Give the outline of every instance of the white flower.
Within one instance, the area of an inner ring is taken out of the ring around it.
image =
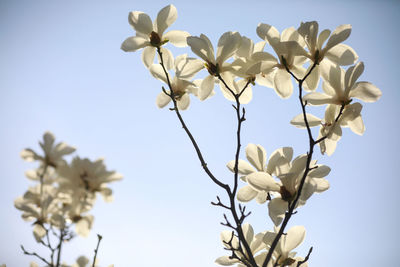
[[[267,155],[265,149],[260,145],[248,144],[245,150],[247,159],[250,163],[250,164],[243,160],[238,160],[238,173],[242,175],[241,179],[246,182],[247,180],[247,176],[256,172],[265,172],[272,180],[272,175],[278,176],[288,172],[290,165],[289,165],[293,155],[293,149],[290,147],[285,147],[275,150],[270,156],[267,165]],[[255,198],[257,202],[261,204],[266,202],[267,200],[268,191],[262,190],[255,190],[251,185],[246,185],[238,190],[237,197],[240,202],[248,202]],[[235,159],[227,164],[228,169],[234,172]]]
[[[363,62],[360,62],[355,65],[347,69],[346,73],[340,66],[331,66],[328,74],[322,73],[325,81],[322,86],[324,93],[312,92],[304,96],[303,100],[312,105],[334,104],[340,106],[349,104],[352,100],[352,98],[357,98],[365,102],[375,102],[381,97],[382,93],[376,86],[368,82],[356,82],[357,80],[364,70],[364,66]]]
[[[232,69],[229,63],[226,63],[226,59],[227,60],[234,55],[239,46],[241,41],[241,35],[237,32],[225,32],[220,38],[218,42],[217,54],[215,58],[213,47],[208,37],[203,34],[199,35],[201,37],[191,36],[187,38],[187,42],[193,52],[194,53],[205,61],[205,66],[210,74],[201,82],[199,96],[200,100],[204,100],[212,94],[214,87],[215,82],[219,81],[215,78],[219,75],[223,75],[223,73]]]
[[[28,161],[32,161],[36,160],[41,161],[43,165],[47,165],[49,166],[56,167],[64,163],[63,156],[73,153],[76,149],[62,142],[54,145],[55,139],[54,135],[50,132],[45,132],[43,136],[43,142],[39,142],[44,154],[43,156],[38,154],[30,148],[25,149],[21,152],[21,156],[24,160]]]
[[[256,262],[260,267],[266,256],[266,252],[256,254],[266,248],[266,244],[262,241],[266,232],[254,235],[254,230],[250,224],[246,223],[247,224],[242,225],[242,229],[246,242],[248,243],[253,256],[255,256]],[[221,240],[224,246],[229,250],[233,249],[235,252],[235,254],[238,258],[243,259],[244,255],[236,249],[239,249],[239,240],[237,236],[235,236],[233,232],[228,230],[226,230],[221,233]],[[225,266],[232,265],[239,262],[238,267],[246,267],[236,258],[230,258],[230,256],[224,256],[217,258],[215,262],[218,264]],[[245,254],[245,256],[248,256],[246,250],[242,244],[242,250]]]
[[[174,23],[177,18],[177,11],[174,5],[168,5],[159,11],[156,19],[153,24],[149,16],[143,12],[137,11],[130,12],[129,17],[129,22],[136,31],[136,36],[127,38],[121,45],[121,49],[127,52],[133,52],[139,49],[144,48],[142,55],[142,60],[145,66],[148,68],[152,65],[154,60],[156,49],[161,47],[161,51],[164,56],[164,60],[168,69],[172,66],[168,63],[172,56],[171,52],[161,46],[168,42],[169,42],[178,47],[183,47],[187,46],[186,39],[190,34],[186,32],[175,30],[164,33],[169,26]]]
[[[306,80],[307,88],[314,91],[318,86],[320,73],[329,71],[329,66],[333,65],[349,65],[353,64],[357,61],[358,56],[354,50],[349,46],[341,43],[348,38],[351,32],[351,25],[347,24],[338,26],[331,34],[331,31],[327,29],[323,30],[318,36],[318,24],[315,20],[310,22],[302,23],[298,29],[299,34],[303,36],[308,49],[307,57],[313,62],[315,61],[318,63],[315,67],[310,75]],[[325,47],[322,47],[326,40],[327,40]]]
[[[299,78],[303,77],[305,73],[305,69],[301,66],[307,61],[305,50],[303,48],[305,44],[303,39],[293,27],[285,29],[280,35],[276,28],[267,24],[260,23],[257,28],[257,33],[260,38],[268,42],[272,47],[278,56],[278,60],[272,59],[265,60],[260,67],[261,72],[272,75],[273,79],[273,86],[277,94],[282,98],[286,98],[290,97],[293,91],[293,85],[291,80],[291,76],[287,71],[285,66]]]
[[[273,266],[288,266],[293,267],[297,266],[297,262],[303,258],[294,258],[297,252],[291,252],[304,241],[306,232],[304,226],[294,226],[288,230],[287,233],[281,236],[277,245],[274,250],[273,255],[273,260],[276,264]],[[268,231],[264,236],[263,240],[269,248],[277,235],[279,228],[275,226],[275,232]]]
[[[276,181],[271,175],[265,172],[254,172],[246,176],[247,183],[255,190],[259,192],[274,192],[278,193],[276,197],[269,201],[268,205],[270,218],[276,226],[280,224],[288,208],[288,205],[296,198],[300,184],[306,168],[307,159],[307,155],[304,154],[297,157],[290,163],[290,167],[286,173],[281,173],[278,177],[280,181]],[[310,164],[310,169],[304,183],[299,200],[296,205],[296,207],[304,205],[306,201],[315,192],[319,193],[329,189],[329,183],[324,177],[329,174],[330,170],[328,166],[317,164],[315,160],[312,160]]]
[[[337,143],[340,139],[342,135],[342,131],[341,127],[349,127],[355,134],[361,135],[365,132],[365,127],[361,115],[362,105],[359,103],[354,103],[345,106],[340,117],[338,117],[341,108],[337,105],[331,104],[327,105],[324,119],[320,119],[312,114],[307,114],[307,119],[310,127],[320,126],[319,135],[317,139],[326,138],[318,143],[322,154],[327,153],[328,156],[332,155],[336,148]],[[303,114],[300,114],[291,120],[291,124],[295,125],[296,127],[305,129],[306,127],[303,116]]]
[[[170,80],[170,84],[174,93],[175,98],[179,110],[184,110],[188,108],[190,103],[190,99],[189,94],[191,93],[197,95],[198,88],[194,83],[189,81],[203,66],[202,62],[200,60],[192,58],[188,58],[186,54],[178,56],[175,60],[174,65],[175,76]],[[168,85],[168,81],[163,69],[161,65],[157,64],[153,64],[149,69],[152,75],[163,82]],[[156,103],[159,108],[163,108],[171,101],[171,97],[163,92],[162,92],[157,96]],[[167,90],[168,95],[171,90]]]
[[[106,186],[108,183],[122,179],[122,175],[113,171],[107,171],[102,159],[99,159],[93,162],[86,158],[82,159],[76,156],[72,161],[70,165],[64,165],[59,168],[59,172],[60,178],[59,177],[60,189],[63,191],[72,191],[78,195],[94,197],[96,192],[100,192],[106,201],[112,201],[112,190]]]

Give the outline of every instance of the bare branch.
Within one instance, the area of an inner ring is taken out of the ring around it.
[[[92,267],[95,267],[95,264],[96,260],[99,247],[100,243],[102,239],[102,236],[98,234],[97,233],[98,240],[96,248],[94,251],[95,252],[93,260]]]

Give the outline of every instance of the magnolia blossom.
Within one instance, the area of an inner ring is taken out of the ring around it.
[[[320,147],[322,154],[332,155],[336,148],[337,143],[340,139],[342,135],[342,127],[349,127],[355,134],[361,135],[365,132],[365,127],[361,115],[362,105],[359,103],[355,103],[344,106],[341,116],[339,116],[341,107],[331,104],[326,106],[325,117],[321,119],[311,114],[306,114],[309,127],[320,126],[319,135],[317,140],[322,139],[318,144]],[[299,128],[305,129],[306,125],[304,121],[303,114],[300,114],[291,120],[291,124]]]
[[[44,152],[43,156],[38,154],[30,148],[25,149],[21,152],[21,156],[24,160],[29,161],[35,161],[35,160],[39,161],[44,165],[56,167],[59,165],[64,163],[63,156],[73,153],[76,149],[62,142],[55,145],[55,139],[54,135],[50,132],[46,132],[43,136],[43,142],[38,142]]]
[[[177,57],[174,62],[174,66],[175,76],[169,80],[169,84],[172,88],[177,105],[179,110],[184,110],[188,108],[190,103],[190,99],[189,94],[198,95],[198,90],[197,85],[190,81],[193,77],[199,70],[203,68],[203,64],[200,60],[193,58],[188,58],[186,54]],[[168,80],[164,71],[160,64],[153,64],[149,69],[152,75],[163,82],[168,85]],[[171,97],[168,94],[170,94],[170,90],[167,90],[167,94],[165,92],[162,92],[157,96],[156,103],[159,108],[163,108],[171,101]]]
[[[290,97],[293,91],[293,85],[291,79],[291,75],[287,72],[286,67],[298,77],[302,78],[305,74],[305,70],[302,66],[307,60],[306,55],[307,55],[303,48],[305,44],[303,39],[293,27],[285,29],[281,35],[276,28],[267,24],[260,23],[257,28],[257,33],[260,38],[268,42],[272,47],[278,56],[278,60],[274,58],[267,59],[263,61],[259,68],[262,73],[272,75],[273,79],[273,87],[278,95],[282,98],[286,98]]]
[[[357,61],[358,56],[354,50],[349,46],[341,43],[348,38],[351,32],[351,25],[347,24],[338,26],[331,34],[331,31],[327,29],[323,30],[318,36],[318,24],[315,20],[310,22],[302,23],[301,24],[297,31],[304,39],[308,49],[307,56],[311,61],[317,63],[309,76],[306,80],[307,88],[314,91],[318,86],[320,73],[329,71],[329,67],[333,64],[338,65],[349,65],[353,64]],[[326,45],[322,47],[326,40],[327,41]],[[310,70],[312,63],[309,68]]]
[[[274,266],[282,266],[297,267],[298,262],[304,260],[304,258],[298,257],[295,258],[297,252],[291,252],[304,241],[306,232],[304,226],[294,226],[288,230],[287,233],[281,236],[277,245],[273,252],[273,256]],[[269,248],[279,231],[279,227],[275,227],[274,232],[269,231],[265,233],[263,240]],[[300,266],[307,267],[307,263],[304,263]]]
[[[348,105],[352,100],[352,98],[357,98],[365,102],[375,102],[381,97],[382,93],[376,86],[368,82],[356,82],[357,80],[364,70],[364,65],[362,61],[344,71],[340,66],[331,66],[328,73],[322,73],[325,81],[322,86],[324,93],[312,92],[304,96],[303,100],[312,105],[334,104],[337,105]]]
[[[142,55],[142,60],[145,66],[148,68],[153,64],[156,48],[160,48],[164,56],[164,60],[168,69],[172,68],[172,55],[170,51],[161,47],[165,43],[169,42],[178,47],[183,47],[187,46],[186,39],[190,34],[183,31],[174,30],[164,33],[169,26],[174,23],[177,18],[177,11],[174,5],[169,5],[160,10],[154,23],[147,14],[139,11],[130,12],[128,20],[131,25],[136,31],[136,36],[127,38],[121,45],[121,49],[127,52],[133,52],[139,49],[144,48]]]
[[[226,62],[229,58],[233,56],[236,51],[239,47],[241,40],[241,35],[237,32],[226,32],[219,38],[216,58],[214,54],[214,49],[209,39],[206,35],[202,34],[198,37],[194,36],[187,37],[187,42],[193,52],[202,59],[204,60],[205,66],[210,74],[205,78],[204,78],[200,85],[199,97],[201,101],[207,98],[212,94],[214,87],[214,83],[219,81],[217,78],[220,74],[224,79],[224,72],[230,71],[232,69],[231,64]]]
[[[246,176],[247,183],[256,191],[271,192],[276,192],[276,197],[269,201],[268,205],[269,211],[269,216],[276,226],[280,224],[288,208],[289,203],[293,201],[297,195],[300,184],[306,168],[307,159],[307,155],[303,154],[295,158],[291,163],[286,173],[282,173],[277,177],[281,181],[276,181],[271,175],[265,172],[254,172]],[[319,193],[329,189],[329,183],[324,177],[328,175],[331,169],[328,166],[317,164],[315,160],[312,160],[310,164],[310,170],[307,175],[299,200],[296,205],[296,207],[304,205],[307,200],[315,192]]]
[[[234,258],[230,256],[222,256],[216,259],[215,263],[225,266],[229,266],[238,263],[237,267],[245,267],[245,265],[241,264],[239,259],[245,259],[248,255],[243,245],[239,243],[238,237],[234,235],[234,232],[226,230],[221,233],[221,240],[224,246],[229,250],[233,250],[237,258]],[[242,230],[246,241],[249,245],[253,256],[255,256],[255,260],[258,265],[261,266],[266,256],[267,252],[258,253],[267,247],[265,243],[263,242],[265,233],[260,233],[254,236],[254,230],[250,224],[246,223],[247,224],[242,225]],[[244,256],[239,250],[240,246],[242,251],[244,252]],[[272,267],[272,265],[268,265],[268,267]]]
[[[270,156],[267,165],[267,155],[265,149],[260,145],[248,144],[245,150],[247,159],[250,163],[250,164],[243,160],[238,160],[238,173],[242,175],[241,179],[245,182],[247,182],[247,176],[256,172],[264,172],[270,176],[274,175],[278,176],[288,172],[290,165],[289,165],[293,155],[293,149],[290,147],[285,147],[275,150]],[[268,191],[263,191],[255,190],[251,185],[246,185],[239,189],[237,195],[238,200],[242,202],[248,202],[255,198],[257,202],[261,204],[266,202],[268,197]],[[235,159],[227,164],[228,169],[234,172]]]
[[[102,158],[92,161],[86,158],[82,159],[79,157],[75,157],[70,164],[61,166],[58,172],[60,176],[59,181],[61,190],[71,191],[75,194],[82,195],[86,197],[95,197],[95,193],[100,192],[106,201],[112,201],[112,190],[106,186],[108,183],[122,179],[122,175],[113,171],[107,171]]]

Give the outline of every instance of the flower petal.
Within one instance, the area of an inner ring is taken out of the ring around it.
[[[188,32],[184,31],[177,30],[173,30],[168,32],[163,36],[164,41],[165,39],[167,40],[174,45],[178,47],[186,47],[187,45],[187,37],[191,36],[190,35]]]
[[[296,248],[297,247],[304,241],[306,232],[304,226],[294,226],[288,230],[287,234],[281,237],[282,239],[283,245],[283,249],[285,252],[289,252]]]
[[[201,82],[199,94],[199,99],[202,101],[208,98],[212,94],[214,87],[214,77],[210,75],[209,75]]]
[[[252,186],[255,190],[262,191],[279,191],[280,187],[275,181],[272,177],[272,176],[265,172],[255,172],[246,176],[247,181],[251,187]]]
[[[350,91],[350,97],[354,97],[359,99],[365,102],[374,102],[378,100],[381,97],[382,93],[379,88],[378,88],[374,85],[372,83],[366,82],[357,82],[354,86]]]
[[[166,106],[171,100],[171,98],[163,92],[162,92],[160,93],[159,93],[156,99],[156,105],[159,107],[157,108],[162,108]],[[168,91],[167,91],[168,93],[170,92]]]
[[[166,84],[168,84],[168,82],[164,71],[161,65],[157,64],[152,64],[149,69],[150,72],[152,76],[161,81],[165,83]]]
[[[351,32],[351,28],[352,28],[350,24],[344,24],[346,25],[341,25],[336,28],[332,33],[325,47],[324,46],[324,51],[327,51],[331,49],[331,48],[344,41],[348,38]]]
[[[326,176],[330,173],[331,170],[330,167],[329,167],[325,165],[318,165],[314,167],[316,169],[312,169],[308,174],[309,177],[316,178],[322,178]]]
[[[239,159],[238,162],[238,173],[243,175],[247,175],[251,173],[256,172],[256,170],[247,162],[243,160]],[[228,164],[226,165],[229,170],[234,173],[235,172],[234,170],[235,160],[231,160],[233,161],[228,162]]]
[[[276,72],[274,78],[274,88],[276,92],[280,97],[284,99],[289,98],[292,94],[293,90],[293,86],[290,75],[285,69],[279,68]]]
[[[190,47],[193,53],[194,53],[205,61],[210,61],[211,57],[209,60],[210,55],[214,53],[210,51],[213,48],[210,48],[206,40],[203,39],[205,38],[202,38],[194,36],[191,36],[187,38],[187,43]],[[216,60],[213,58],[212,56],[212,60]]]
[[[136,31],[140,33],[145,35],[149,35],[153,31],[153,27],[152,22],[150,18],[146,13],[138,11],[134,11],[129,13],[128,21],[133,27]]]
[[[269,215],[275,226],[279,226],[282,221],[288,208],[288,202],[285,201],[280,198],[273,198],[268,204]]]
[[[329,95],[317,92],[311,92],[303,97],[303,101],[307,101],[307,104],[314,105],[335,104],[333,103],[335,103],[334,99],[330,96]]]
[[[241,37],[239,33],[237,32],[225,32],[220,38],[218,42],[217,54],[216,59],[216,63],[219,63],[220,65],[233,55],[236,51],[239,46],[241,41]]]
[[[347,45],[343,44],[338,44],[325,53],[325,56],[336,64],[343,66],[354,64],[358,59],[358,56],[354,49]]]
[[[258,192],[254,190],[251,186],[247,185],[239,189],[237,195],[237,199],[242,202],[247,202],[253,199],[257,196]]]
[[[142,37],[138,36],[132,36],[134,37],[129,37],[122,43],[121,48],[123,51],[128,52],[133,52],[146,46],[149,46],[150,44],[148,40]]]
[[[177,18],[177,10],[175,6],[173,5],[168,5],[160,10],[154,23],[154,27],[156,32],[161,36],[162,36],[164,32],[168,27],[174,23]]]
[[[303,114],[299,114],[290,121],[291,124],[298,128],[306,128],[306,125],[304,120],[304,116]],[[321,125],[321,119],[311,114],[307,113],[306,112],[306,116],[308,123],[309,127],[313,127]]]
[[[319,84],[320,76],[320,72],[319,65],[316,65],[309,75],[306,80],[307,89],[311,91],[315,91]],[[306,72],[307,74],[312,66],[312,65],[310,65],[307,70]]]
[[[155,55],[155,47],[149,46],[148,46],[144,48],[142,54],[142,60],[145,66],[148,68],[153,64]]]
[[[177,100],[177,105],[179,110],[185,110],[189,107],[190,103],[190,98],[189,94],[185,93],[185,95],[184,93],[178,101]]]
[[[266,152],[264,148],[260,145],[250,144],[248,144],[245,150],[247,159],[258,171],[262,171],[265,169],[266,163]]]

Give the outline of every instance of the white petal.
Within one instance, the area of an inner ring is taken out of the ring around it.
[[[160,50],[163,58],[164,66],[165,66],[167,70],[171,70],[174,66],[174,58],[172,52],[170,50],[163,47],[162,46]],[[158,55],[158,59],[159,63],[161,62],[159,57]]]
[[[279,226],[282,221],[288,208],[288,202],[285,201],[280,198],[273,198],[268,204],[269,215],[275,226]]]
[[[237,195],[237,199],[242,202],[247,202],[253,199],[257,196],[258,192],[254,190],[251,186],[247,185],[239,189]]]
[[[225,32],[220,38],[218,44],[216,62],[220,64],[220,65],[233,55],[239,46],[240,45],[241,37],[239,33],[237,32],[231,33],[233,32]]]
[[[238,173],[243,175],[247,175],[256,171],[249,163],[243,160],[239,159],[238,162]],[[228,162],[227,167],[230,171],[234,173],[234,170],[235,160],[231,160],[233,161]]]
[[[283,99],[288,98],[292,95],[293,89],[293,85],[292,83],[290,74],[284,69],[281,69],[281,68],[276,71],[274,79],[274,88],[277,94]]]
[[[218,258],[215,261],[215,263],[220,264],[218,265],[228,266],[232,265],[238,262],[238,260],[236,259],[230,259],[229,256],[222,256]]]
[[[265,169],[266,163],[266,152],[264,148],[260,145],[250,144],[248,144],[245,150],[247,159],[258,171],[262,171]]]
[[[280,35],[277,29],[274,27],[270,25],[262,23],[260,23],[257,28],[256,30],[257,34],[261,39],[266,40],[271,44],[271,42],[274,43],[280,40]]]
[[[326,51],[327,51],[336,45],[346,40],[349,36],[351,32],[351,25],[349,24],[345,24],[347,25],[341,25],[336,28],[332,33],[324,49]]]
[[[320,193],[325,191],[330,188],[329,182],[325,179],[317,179],[313,181],[317,182],[316,183],[316,192]]]
[[[154,23],[155,29],[155,31],[160,35],[158,36],[162,36],[164,32],[168,27],[174,23],[177,18],[177,10],[174,5],[169,5],[160,10]]]
[[[206,99],[212,94],[214,87],[214,77],[210,75],[208,75],[202,82],[200,86],[199,99],[202,101]]]
[[[349,94],[349,90],[353,87],[355,83],[364,71],[364,66],[363,62],[358,62],[357,64],[348,68],[345,74],[345,78],[346,94],[347,95]]]
[[[175,60],[175,66],[176,76],[180,78],[181,79],[192,79],[194,75],[202,69],[204,68],[204,64],[201,60],[193,58],[187,58],[186,55],[179,55]]]
[[[252,173],[247,176],[246,177],[247,181],[255,190],[262,191],[279,191],[280,187],[275,181],[272,177],[272,176],[267,173],[263,172],[254,172],[256,173]]]
[[[254,231],[252,227],[249,223],[246,223],[242,225],[242,227],[243,233],[248,244],[251,244],[252,241],[254,236]]]
[[[156,99],[156,105],[159,107],[157,108],[162,108],[166,106],[171,100],[171,98],[163,92],[162,92],[160,93],[159,93]],[[170,92],[168,91],[167,91],[168,93]]]
[[[247,81],[243,79],[239,81],[238,80],[237,84],[240,91],[241,92],[244,88],[244,90],[240,97],[239,98],[239,102],[242,104],[247,104],[251,101],[252,97],[252,87],[249,83],[245,89],[245,87],[247,83]]]
[[[190,98],[189,94],[185,93],[186,94],[183,94],[181,98],[178,100],[177,101],[177,105],[179,110],[185,110],[189,107],[190,103]]]
[[[303,114],[299,114],[290,121],[291,124],[298,128],[306,128],[306,124],[305,123]],[[321,125],[321,119],[311,114],[307,113],[306,112],[306,116],[309,126],[309,127],[313,127]]]
[[[325,53],[325,57],[326,57],[335,63],[339,65],[344,66],[353,64],[358,60],[358,56],[356,52],[349,46],[344,44],[338,44]]]
[[[319,65],[316,65],[314,69],[312,70],[310,74],[307,78],[305,82],[306,82],[308,89],[308,90],[315,91],[318,86],[320,78],[320,72]],[[307,70],[306,72],[307,74],[312,66],[312,65],[310,65]]]
[[[297,247],[304,241],[306,232],[304,226],[295,226],[291,228],[290,228],[285,236],[282,237],[283,245],[283,249],[285,252],[289,252],[296,248]]]
[[[156,48],[151,46],[146,46],[148,47],[145,47],[142,53],[142,60],[145,66],[148,68],[152,65],[154,61],[155,53]]]
[[[153,30],[152,22],[149,16],[146,14],[142,12],[138,11],[134,11],[129,13],[128,21],[133,27],[136,31],[145,35],[149,35]]]
[[[272,152],[268,161],[267,169],[267,173],[278,176],[283,173],[287,172],[289,168],[289,164],[292,158],[293,154],[293,149],[290,147],[282,147]]]
[[[353,120],[347,122],[348,125],[353,132],[359,135],[363,135],[363,134],[365,131],[365,126],[362,119],[361,115],[360,115]]]
[[[165,83],[166,84],[168,84],[166,76],[164,71],[161,65],[157,64],[152,64],[149,69],[150,72],[152,76],[161,81]]]
[[[374,85],[372,83],[366,82],[357,82],[354,86],[350,91],[350,97],[354,97],[359,99],[365,102],[374,102],[378,100],[381,97],[382,93],[379,88],[378,88]]]
[[[166,38],[169,42],[178,47],[186,47],[187,45],[187,37],[191,36],[190,35],[188,32],[177,30],[173,30],[168,32],[163,36],[164,41]]]
[[[148,40],[142,37],[138,36],[132,36],[134,37],[129,37],[122,43],[121,48],[123,51],[128,52],[133,52],[146,46],[149,46],[150,44]]]
[[[326,176],[330,173],[331,169],[328,166],[324,165],[317,165],[316,168],[311,170],[308,174],[309,177],[316,178],[322,178]]]
[[[202,38],[194,36],[191,36],[187,38],[187,43],[190,47],[193,53],[194,53],[205,61],[210,61],[210,59],[215,60],[212,56],[212,58],[209,58],[211,53],[210,49],[211,49],[208,44],[207,41]]]
[[[303,97],[303,101],[305,101],[308,103],[306,104],[315,105],[322,105],[326,104],[335,103],[333,98],[330,96],[329,95],[317,92],[311,92]]]

